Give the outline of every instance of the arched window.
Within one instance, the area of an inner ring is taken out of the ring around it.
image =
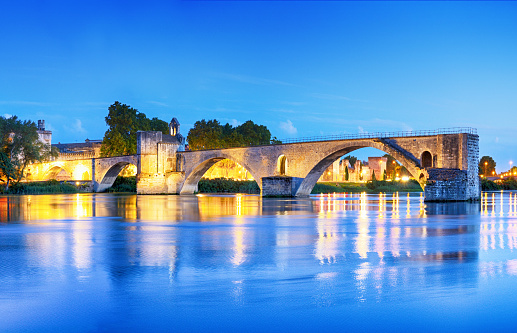
[[[281,155],[278,159],[278,165],[277,170],[279,175],[284,175],[286,174],[287,164],[287,160],[285,156],[283,155]]]
[[[431,153],[428,151],[424,151],[421,156],[421,166],[424,168],[429,168],[433,167],[433,161]]]

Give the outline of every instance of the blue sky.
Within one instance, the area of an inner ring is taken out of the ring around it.
[[[476,127],[480,136],[480,156],[493,155],[499,171],[508,169],[510,160],[517,162],[516,118],[517,106],[517,2],[349,2],[147,1],[13,1],[0,4],[0,115],[17,115],[23,119],[46,119],[47,128],[53,130],[53,142],[72,142],[102,138],[106,128],[104,120],[109,106],[116,100],[130,105],[149,116],[167,120],[177,116],[185,135],[197,119],[216,119],[236,125],[249,120],[268,126],[274,136],[283,138],[379,131],[418,130],[451,127]]]

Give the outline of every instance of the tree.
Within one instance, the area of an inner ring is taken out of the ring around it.
[[[386,166],[386,170],[387,174],[392,175],[395,170],[399,165],[395,158],[388,154],[386,154],[382,156],[387,158]]]
[[[206,121],[204,118],[200,121],[196,121],[196,122],[191,130],[190,128],[187,138],[190,150],[212,149],[221,147],[223,136],[223,128],[217,120],[212,120]],[[227,134],[232,132],[227,128]],[[231,127],[228,123],[227,125]]]
[[[282,141],[276,138],[276,136],[275,136],[271,138],[270,143],[271,144],[282,144]]]
[[[348,167],[349,166],[345,165],[345,181],[348,181],[349,179],[349,172]]]
[[[101,148],[101,156],[106,157],[136,154],[136,133],[138,130],[147,131],[160,131],[165,134],[168,134],[168,123],[157,118],[148,119],[145,114],[125,104],[124,105],[117,101],[108,108],[108,114],[105,118],[106,123],[109,127],[104,136]]]
[[[23,178],[25,169],[29,164],[46,160],[53,156],[57,156],[56,150],[40,141],[37,131],[37,127],[35,123],[31,121],[21,121],[15,116],[8,118],[0,117],[0,178],[6,185],[7,190],[12,182],[17,183]]]
[[[207,120],[203,119],[196,122],[193,127],[189,132],[187,136],[188,145],[191,150],[211,149],[230,147],[256,145],[279,144],[281,142],[275,138],[271,139],[271,134],[267,127],[262,125],[258,125],[249,120],[239,126],[235,127],[227,123],[223,126],[216,120]]]
[[[382,177],[383,181],[385,181],[387,180],[387,173],[386,168],[383,173],[383,179]]]
[[[343,159],[350,161],[349,162],[352,167],[354,167],[355,164],[357,160],[357,157],[353,156],[347,156]]]
[[[376,181],[375,171],[373,169],[372,176],[372,181]]]
[[[265,145],[270,144],[271,134],[267,127],[263,125],[256,125],[253,121],[249,120],[235,128],[235,132],[241,135],[243,139],[245,145]]]
[[[496,173],[495,172],[496,163],[491,156],[483,156],[480,160],[479,164],[478,165],[478,174],[486,176],[488,176],[492,175],[492,172]]]

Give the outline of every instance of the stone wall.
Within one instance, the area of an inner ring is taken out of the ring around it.
[[[60,161],[53,165],[31,169],[31,173],[39,176],[58,166],[73,174],[81,175],[89,171],[94,177],[94,184],[102,184],[105,188],[116,177],[123,166],[132,163],[137,165],[137,193],[145,194],[166,193],[176,193],[187,194],[196,192],[198,181],[210,167],[219,161],[226,158],[234,161],[246,168],[256,181],[264,195],[304,196],[309,194],[318,179],[326,169],[342,156],[360,148],[371,147],[384,151],[396,159],[417,179],[423,184],[428,180],[429,185],[426,189],[426,200],[466,200],[479,198],[479,181],[477,177],[478,149],[478,136],[470,134],[452,134],[429,136],[390,138],[380,138],[308,142],[213,150],[178,152],[179,143],[178,138],[153,131],[141,132],[137,132],[137,155],[116,157],[107,159],[91,159],[88,166],[84,166],[82,161]],[[434,168],[421,168],[420,158],[426,150],[432,155]],[[279,176],[278,162],[281,157],[286,159],[285,175]],[[449,169],[446,171],[431,171],[439,169]]]
[[[470,200],[471,199],[479,200],[481,193],[481,189],[479,177],[478,173],[479,155],[479,136],[471,134],[465,134],[466,140],[466,146],[468,154],[462,154],[466,155],[467,172],[468,170],[467,177],[468,196]]]
[[[469,187],[464,185],[467,184],[468,173],[466,170],[452,169],[428,169],[429,179],[425,188],[425,197],[426,201],[464,201],[469,199],[468,188]]]
[[[266,177],[262,178],[262,196],[273,196],[292,197],[296,192],[297,188],[303,179],[298,178],[294,177],[280,176],[275,176],[271,177]]]
[[[137,175],[136,179],[137,183],[137,194],[150,194],[177,193],[178,184],[170,186],[169,174],[176,170],[176,155],[179,145],[174,137],[162,133],[158,131],[139,131],[137,134]]]

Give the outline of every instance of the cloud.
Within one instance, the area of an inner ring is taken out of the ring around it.
[[[499,143],[499,137],[496,137],[495,139],[495,143]]]
[[[167,107],[168,107],[168,105],[164,103],[156,101],[148,101],[148,103],[153,104],[158,106]]]
[[[234,119],[231,119],[230,123],[233,127],[237,127],[238,126],[242,124],[238,121],[239,120]]]
[[[7,113],[2,116],[7,119],[12,117],[12,115],[11,114],[7,114]]]
[[[290,135],[293,135],[297,134],[297,130],[296,128],[290,120],[285,121],[287,122],[280,122],[279,127],[285,132]]]
[[[82,127],[82,123],[81,120],[77,119],[74,119],[76,120],[67,126],[65,124],[65,129],[70,132],[72,132],[78,134],[84,134],[88,132]]]
[[[367,133],[367,131],[365,131],[363,127],[359,126],[358,125],[358,129],[359,133]]]
[[[276,113],[276,112],[287,113],[295,113],[297,112],[291,109],[278,108],[274,108],[274,109],[269,110],[272,111]]]
[[[230,80],[246,83],[258,85],[275,85],[294,86],[294,84],[282,81],[255,77],[250,76],[233,74],[225,73],[218,73],[217,75],[223,78]]]
[[[41,102],[25,101],[0,101],[0,105],[14,105],[33,106],[38,106],[40,107],[49,106],[52,104],[48,103]]]
[[[350,101],[352,100],[348,97],[336,95],[328,94],[314,93],[310,95],[315,98],[329,100],[345,100]]]
[[[307,104],[304,102],[296,102],[284,101],[286,102],[281,102],[284,104],[294,106],[301,106]]]

